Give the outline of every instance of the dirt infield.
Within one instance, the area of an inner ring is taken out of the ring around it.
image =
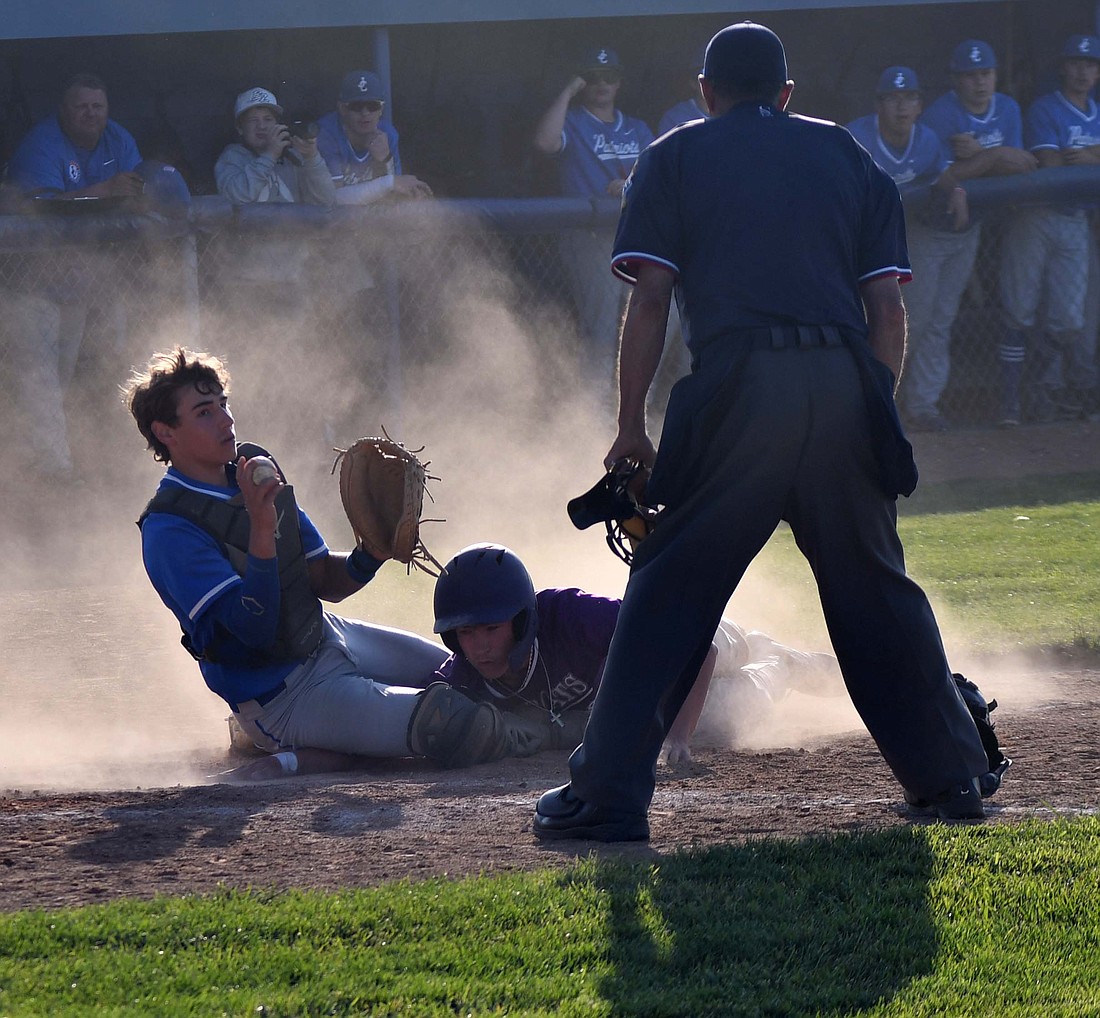
[[[0,591],[7,671],[0,674],[7,715],[2,734],[7,760],[0,759],[0,910],[47,909],[134,897],[211,891],[219,887],[320,888],[361,887],[399,878],[496,872],[559,864],[591,849],[575,843],[543,848],[528,832],[533,803],[542,790],[566,780],[565,753],[445,773],[413,761],[352,772],[239,787],[204,779],[227,766],[218,709],[200,687],[201,716],[188,727],[193,705],[178,706],[170,718],[156,716],[148,704],[168,703],[169,681],[194,689],[198,681],[185,660],[175,675],[161,676],[162,660],[182,657],[148,590],[122,596],[88,581],[78,589]],[[819,702],[793,694],[767,750],[700,749],[693,764],[660,771],[649,845],[596,848],[600,853],[657,859],[676,850],[764,836],[796,837],[915,823],[875,748],[847,706],[809,736],[806,719],[820,714]],[[1004,748],[1015,762],[989,811],[992,823],[1093,812],[1100,787],[1099,706],[1094,695],[1100,665],[1049,657],[989,660],[975,679],[1002,704],[995,715]],[[916,437],[925,480],[1100,470],[1100,425],[1082,425]],[[137,747],[140,768],[88,777],[88,761],[118,749],[129,733],[150,727],[163,745]],[[39,741],[52,736],[51,757],[64,764],[40,783],[26,764]],[[125,612],[131,641],[145,649],[116,664],[112,612]],[[91,715],[111,717],[95,741],[86,730]],[[137,674],[144,691],[119,681]],[[62,712],[65,702],[75,705],[72,721]],[[59,673],[81,680],[60,684]]]
[[[162,894],[209,892],[219,888],[360,888],[396,879],[490,873],[560,864],[588,851],[655,860],[676,850],[768,836],[788,837],[869,830],[924,821],[909,815],[870,738],[856,732],[807,748],[752,753],[704,748],[684,769],[662,769],[651,816],[652,838],[649,845],[587,847],[577,842],[542,848],[528,832],[533,803],[542,790],[564,780],[567,756],[561,753],[448,773],[416,765],[377,767],[367,771],[248,786],[214,785],[103,793],[16,795],[0,799],[0,910],[59,907]],[[999,794],[989,803],[990,822],[1016,822],[1028,817],[1048,818],[1095,811],[1100,783],[1100,750],[1096,743],[1100,707],[1092,697],[1100,670],[1062,668],[1041,673],[1049,695],[1026,704],[1000,708],[999,732],[1014,762]],[[1014,682],[1038,677],[1033,673],[1002,684],[1004,703],[1012,702]]]

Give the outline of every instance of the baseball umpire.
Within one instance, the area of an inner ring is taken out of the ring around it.
[[[898,280],[909,277],[902,208],[896,186],[843,127],[785,113],[791,90],[783,44],[770,29],[747,21],[721,30],[708,45],[700,87],[713,119],[685,125],[654,143],[641,156],[627,187],[612,257],[613,269],[634,286],[621,338],[619,427],[605,465],[626,457],[654,464],[646,500],[666,507],[636,554],[601,684],[583,742],[570,758],[571,782],[541,795],[533,827],[539,838],[645,840],[660,747],[706,655],[726,604],[746,568],[782,520],[787,521],[815,576],[830,636],[852,700],[910,801],[928,803],[942,819],[979,819],[984,813],[976,777],[988,768],[976,727],[953,682],[932,610],[922,590],[907,576],[896,524],[896,496],[916,486],[912,451],[901,430],[892,393],[904,354],[905,318]],[[645,397],[661,353],[673,290],[693,357],[693,373],[673,387],[658,454],[646,433]]]

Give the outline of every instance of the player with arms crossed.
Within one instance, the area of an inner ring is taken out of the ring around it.
[[[262,776],[337,769],[353,756],[390,757],[424,755],[446,766],[462,766],[526,752],[523,729],[489,705],[477,705],[443,683],[432,683],[432,673],[447,656],[442,647],[409,633],[367,624],[322,611],[321,600],[339,602],[364,587],[384,563],[358,547],[350,553],[331,552],[279,473],[262,479],[257,469],[269,465],[258,446],[238,447],[228,401],[229,375],[217,357],[179,349],[156,355],[144,372],[135,373],[125,389],[127,405],[156,460],[168,464],[167,472],[140,520],[144,564],[153,586],[183,628],[183,645],[196,658],[207,686],[228,703],[239,725],[257,746],[275,755],[277,766]]]
[[[619,429],[604,466],[626,458],[654,465],[646,501],[665,507],[636,555],[584,741],[570,758],[571,781],[538,799],[533,829],[539,838],[645,840],[660,748],[708,654],[724,608],[745,570],[783,519],[814,571],[830,637],[852,700],[909,799],[929,805],[945,820],[984,817],[977,777],[989,768],[977,729],[951,677],[932,610],[922,590],[907,576],[896,526],[896,495],[914,490],[916,470],[891,395],[904,355],[904,309],[897,280],[909,275],[902,210],[896,186],[845,129],[785,113],[792,88],[780,39],[765,27],[748,22],[721,30],[707,47],[701,90],[713,119],[684,125],[645,150],[628,184],[612,258],[616,270],[634,285],[621,337]],[[646,433],[645,398],[662,350],[673,289],[693,359],[693,373],[673,388],[658,455]]]

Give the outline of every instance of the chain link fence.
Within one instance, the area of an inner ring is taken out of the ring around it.
[[[419,202],[380,208],[339,208],[330,212],[305,206],[231,206],[218,198],[196,199],[188,218],[92,214],[56,201],[48,214],[0,217],[0,296],[6,306],[0,338],[0,388],[6,432],[5,465],[64,475],[81,459],[94,458],[117,419],[118,383],[154,351],[176,342],[226,355],[232,368],[260,371],[264,399],[295,408],[303,427],[320,430],[325,441],[364,430],[362,407],[373,407],[373,427],[399,420],[410,377],[431,379],[462,353],[471,299],[505,307],[566,371],[548,370],[547,387],[590,384],[612,401],[608,337],[585,337],[586,297],[563,259],[563,236],[608,236],[617,212],[615,203],[564,200]],[[936,407],[952,426],[990,427],[1004,420],[1005,349],[1022,344],[1022,422],[1088,412],[1095,394],[1095,347],[1100,289],[1096,285],[1095,230],[1086,204],[1100,193],[1096,173],[1070,169],[974,183],[971,197],[977,220],[971,251],[953,262],[919,239],[929,216],[916,202],[909,208],[917,280],[932,277],[930,307],[914,315],[911,353],[919,351],[947,289],[958,308],[938,318],[946,333],[947,370],[940,370]],[[594,267],[589,288],[620,301],[625,289]],[[669,357],[660,385],[665,392],[687,358]],[[492,369],[508,371],[507,352],[496,352]],[[1027,394],[1040,390],[1054,397],[1054,408]],[[907,379],[900,393],[904,407],[914,396]]]

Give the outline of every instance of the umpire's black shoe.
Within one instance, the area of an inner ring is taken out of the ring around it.
[[[608,842],[621,841],[644,841],[649,839],[649,828],[646,814],[613,809],[589,803],[573,795],[569,783],[543,794],[538,801],[533,822],[534,835],[542,839],[572,839]]]
[[[920,798],[905,790],[904,798],[911,808],[917,811],[934,811],[938,819],[946,821],[984,820],[985,812],[977,779],[972,779],[968,782],[961,783],[929,798]]]

